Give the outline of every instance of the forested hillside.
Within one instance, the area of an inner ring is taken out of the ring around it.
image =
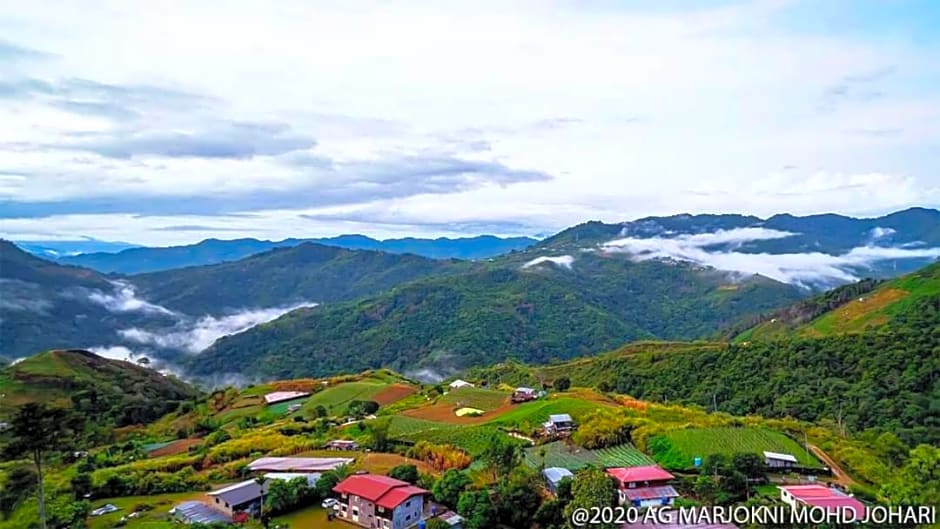
[[[536,363],[578,357],[610,349],[625,342],[644,338],[689,339],[707,335],[747,314],[754,314],[800,298],[798,289],[758,277],[736,283],[722,272],[685,265],[654,262],[636,263],[624,257],[583,254],[572,268],[546,263],[526,268],[513,264],[498,263],[465,273],[417,281],[363,300],[296,311],[270,323],[223,339],[192,360],[191,369],[198,374],[230,370],[267,377],[316,376],[383,366],[406,371],[425,367],[440,371],[512,358]]]
[[[940,282],[935,265],[890,284],[910,286],[912,294],[889,308],[879,309],[880,325],[817,337],[782,333],[773,335],[773,339],[754,339],[732,343],[637,343],[598,357],[542,367],[528,367],[512,363],[470,371],[464,376],[496,383],[535,384],[568,376],[573,384],[593,386],[649,400],[688,403],[738,414],[758,414],[769,417],[790,416],[809,421],[830,421],[848,430],[859,431],[874,428],[893,432],[909,443],[940,443],[940,298],[935,289]],[[841,307],[817,317],[816,322],[839,318]]]
[[[155,303],[190,314],[218,313],[225,308],[284,306],[300,302],[315,302],[320,303],[352,299],[382,291],[402,283],[431,275],[466,269],[471,263],[453,260],[435,260],[408,254],[391,254],[377,251],[351,250],[311,243],[305,243],[295,247],[276,249],[233,262],[138,275],[131,279],[145,297]]]
[[[199,394],[196,389],[172,376],[164,375],[148,368],[124,361],[112,360],[82,350],[55,350],[32,356],[0,370],[0,417],[7,417],[16,407],[29,402],[43,402],[51,405],[68,407],[81,413],[97,429],[149,422],[177,408],[181,402],[195,398]]]

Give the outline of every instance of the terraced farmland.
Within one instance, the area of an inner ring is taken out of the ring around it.
[[[316,393],[307,400],[303,408],[304,412],[311,412],[318,406],[324,406],[331,415],[340,415],[346,412],[350,402],[354,400],[371,400],[382,391],[387,388],[388,384],[378,382],[361,381],[357,382],[347,382],[328,388]]]
[[[390,438],[414,443],[423,440],[436,444],[449,444],[462,449],[472,455],[479,455],[486,447],[493,435],[505,436],[509,439],[508,435],[501,431],[497,427],[488,425],[462,426],[419,419],[403,416],[396,416],[391,418],[389,426],[389,434]]]
[[[655,460],[665,467],[673,469],[685,469],[693,467],[694,458],[717,454],[732,456],[737,453],[752,453],[761,454],[766,451],[790,454],[796,457],[800,464],[807,467],[821,467],[820,463],[797,442],[780,432],[757,428],[744,428],[722,427],[720,428],[694,428],[675,430],[649,440],[649,448]]]
[[[625,444],[597,450],[590,450],[562,441],[558,441],[525,449],[525,463],[536,469],[544,463],[544,467],[560,467],[572,470],[578,470],[589,465],[601,467],[632,467],[653,464],[653,460],[630,444]],[[544,450],[544,460],[541,454]]]
[[[445,395],[439,401],[457,407],[467,407],[480,409],[486,411],[492,410],[500,407],[508,402],[509,397],[508,393],[488,389],[471,387],[464,387],[451,390]]]

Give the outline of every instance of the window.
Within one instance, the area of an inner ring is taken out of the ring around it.
[[[359,508],[354,506],[352,509],[352,515],[354,516],[358,516],[359,512]]]

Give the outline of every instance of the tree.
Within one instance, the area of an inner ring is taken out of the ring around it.
[[[569,502],[572,498],[572,486],[573,480],[569,477],[564,477],[558,484],[556,488],[556,497],[560,500],[565,503]]]
[[[375,451],[382,452],[387,451],[388,447],[388,435],[390,420],[384,418],[372,422],[371,427],[370,425],[372,436],[372,447]]]
[[[452,508],[456,507],[460,496],[472,482],[468,476],[454,468],[445,472],[439,481],[437,481],[432,488],[432,493],[436,501]]]
[[[264,475],[256,477],[255,481],[260,487],[260,503],[259,518],[264,520],[264,504],[265,500],[264,496],[266,487],[265,486],[267,479]]]
[[[893,479],[884,485],[881,490],[881,494],[891,505],[940,505],[940,448],[927,445],[920,445],[909,452],[908,460]]]
[[[732,456],[732,467],[749,478],[760,478],[765,475],[764,468],[764,463],[761,457],[755,453],[737,453]]]
[[[83,499],[85,495],[90,493],[92,489],[92,479],[90,474],[85,472],[80,472],[73,477],[70,482],[74,499],[79,500]]]
[[[537,523],[540,528],[547,529],[559,529],[565,526],[564,511],[566,503],[558,499],[551,499],[541,504],[533,516],[533,521]]]
[[[602,470],[595,468],[587,468],[577,474],[572,484],[572,499],[564,509],[565,519],[570,520],[574,512],[579,509],[603,508],[616,505],[616,489],[613,479]],[[591,527],[605,529],[614,529],[615,524],[603,524],[591,525]]]
[[[137,359],[137,363],[142,366],[146,366],[150,364],[151,362],[149,358],[145,356],[143,356]]]
[[[703,473],[695,480],[694,489],[696,496],[702,501],[708,504],[714,504],[718,491],[718,487],[715,479],[711,476]]]
[[[317,495],[321,498],[331,497],[333,493],[333,489],[342,480],[336,470],[332,471],[324,472],[316,482],[315,486]]]
[[[451,525],[444,521],[437,517],[427,520],[426,529],[451,529]]]
[[[316,417],[321,418],[327,417],[328,413],[327,409],[322,405],[317,405],[314,409]]]
[[[490,529],[495,525],[496,511],[488,492],[485,490],[476,490],[461,492],[457,505],[457,512],[466,519],[466,529]]]
[[[504,477],[509,475],[521,462],[522,458],[522,452],[518,444],[510,440],[506,435],[494,434],[491,438],[485,450],[481,455],[481,459],[493,472],[494,478]]]
[[[413,484],[417,483],[419,476],[418,470],[416,466],[412,464],[403,464],[395,467],[390,470],[388,475],[393,478]]]
[[[33,493],[37,482],[36,474],[33,470],[26,466],[17,466],[10,470],[7,474],[4,486],[0,488],[0,513],[5,517],[9,516],[16,508],[21,501]]]
[[[564,376],[558,378],[554,380],[553,384],[554,390],[561,392],[566,391],[570,388],[571,384],[570,378]]]
[[[10,440],[4,451],[4,459],[10,460],[28,455],[32,460],[37,472],[38,494],[40,525],[42,529],[46,529],[46,516],[45,495],[43,483],[43,458],[46,453],[65,449],[69,440],[73,438],[73,426],[75,419],[67,410],[48,406],[42,403],[27,403],[19,408],[10,420],[7,432]]]
[[[537,511],[541,503],[539,494],[532,486],[533,480],[523,478],[506,480],[499,485],[496,506],[498,518],[502,523],[511,527],[526,528],[530,526],[533,513]]]

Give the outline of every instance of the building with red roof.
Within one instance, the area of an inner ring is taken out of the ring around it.
[[[333,490],[340,495],[337,515],[346,520],[364,527],[386,529],[405,529],[419,523],[424,507],[424,499],[429,491],[386,476],[367,474],[351,476],[339,483]]]
[[[816,484],[808,485],[780,486],[782,500],[795,509],[801,506],[821,508],[829,512],[840,512],[853,511],[855,520],[862,520],[866,513],[866,507],[861,501],[834,488]]]
[[[670,505],[679,495],[669,483],[675,477],[657,465],[608,469],[607,473],[617,481],[619,500],[621,504],[627,504],[637,507],[648,507]]]

